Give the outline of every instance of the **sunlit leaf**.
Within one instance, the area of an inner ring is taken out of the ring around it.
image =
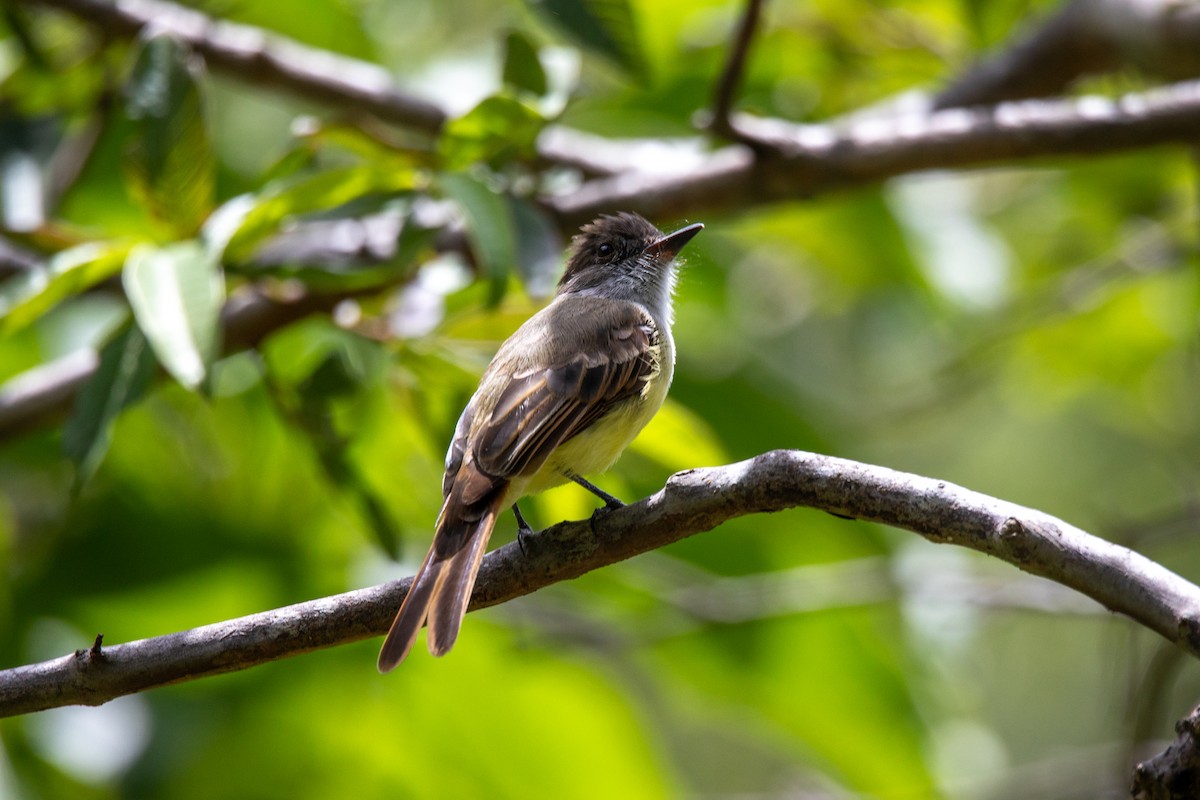
[[[167,35],[157,35],[143,43],[125,91],[125,114],[135,127],[126,150],[126,169],[132,191],[153,215],[169,224],[177,235],[193,236],[213,208],[215,195],[215,160],[204,116],[198,64],[183,45]]]
[[[70,418],[63,430],[63,451],[76,467],[75,485],[77,489],[88,481],[102,461],[111,441],[111,427],[118,414],[141,396],[153,375],[157,363],[145,337],[136,325],[130,325],[101,350],[99,368],[80,392]]]
[[[529,39],[519,31],[510,31],[505,40],[505,54],[502,78],[505,84],[519,90],[526,91],[539,96],[547,92],[547,78],[536,49]]]
[[[206,378],[217,351],[219,316],[224,296],[223,277],[215,256],[197,242],[191,241],[160,248],[148,245],[139,246],[131,252],[123,273],[123,284],[139,326],[146,336],[163,366],[185,387],[196,390]]]
[[[448,169],[462,169],[479,162],[498,163],[517,158],[527,158],[533,156],[535,142],[546,121],[535,108],[508,94],[497,94],[485,99],[463,116],[448,122],[439,140],[439,150]]]
[[[588,49],[606,56],[635,77],[643,77],[645,73],[645,61],[638,38],[635,14],[628,0],[528,0],[530,5]]]
[[[431,152],[426,144],[409,142],[401,136],[389,136],[385,129],[365,127],[345,120],[307,119],[292,128],[298,139],[298,149],[291,152],[327,155],[331,153],[350,156],[374,163],[388,162],[395,169],[404,170],[431,165]],[[275,166],[267,178],[280,177]]]
[[[478,262],[481,273],[489,280],[489,302],[494,305],[503,296],[508,275],[514,263],[517,250],[516,232],[508,203],[503,196],[495,192],[478,179],[464,173],[451,173],[440,176],[438,186],[444,195],[455,201],[465,215],[473,252]]]
[[[94,242],[80,245],[57,253],[43,265],[18,275],[0,285],[0,333],[9,334],[26,326],[39,318],[64,299],[80,293],[117,273],[129,252],[130,244],[126,242]]]

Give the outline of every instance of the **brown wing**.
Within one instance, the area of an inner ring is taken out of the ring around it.
[[[473,452],[475,464],[488,475],[507,478],[535,473],[554,449],[587,427],[619,401],[642,393],[646,382],[658,368],[659,329],[645,311],[636,304],[604,302],[603,313],[592,313],[572,319],[574,346],[553,348],[549,365],[515,373],[500,394],[488,418],[477,426]]]

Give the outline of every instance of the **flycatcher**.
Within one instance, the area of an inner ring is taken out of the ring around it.
[[[437,520],[432,546],[415,577],[379,654],[378,669],[387,673],[407,657],[423,624],[428,621],[428,650],[437,657],[448,652],[456,640],[497,515],[511,504],[522,535],[530,532],[515,502],[522,497],[574,480],[613,506],[621,503],[587,482],[582,476],[607,470],[659,409],[672,381],[675,354],[671,331],[675,255],[704,225],[697,223],[666,235],[636,213],[621,213],[596,219],[573,238],[567,267],[551,303],[524,323],[499,349],[459,419],[447,456],[443,484],[444,503]]]

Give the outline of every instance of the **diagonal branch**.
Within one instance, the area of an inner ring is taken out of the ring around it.
[[[689,470],[672,476],[661,491],[631,506],[596,514],[591,521],[563,522],[525,540],[527,556],[512,542],[485,557],[471,608],[489,607],[715,527],[735,517],[805,506],[910,530],[936,543],[956,544],[1001,558],[1021,569],[1062,583],[1133,619],[1200,658],[1200,588],[1134,551],[1106,542],[1049,515],[936,480],[851,461],[795,451],[778,450],[729,466]],[[243,669],[282,658],[383,634],[409,584],[409,580],[334,596],[164,636],[88,651],[0,672],[0,715],[10,716],[71,704],[98,705],[120,696],[159,686]]]
[[[713,132],[726,137],[732,136],[736,133],[730,122],[730,116],[736,94],[741,84],[747,58],[761,15],[763,0],[747,0],[746,8],[737,32],[724,68],[718,80],[715,88],[711,121],[708,126]]]

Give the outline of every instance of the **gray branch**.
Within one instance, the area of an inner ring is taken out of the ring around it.
[[[729,466],[689,470],[672,476],[660,492],[622,509],[598,512],[591,520],[560,523],[525,540],[527,556],[512,542],[486,556],[472,601],[472,610],[496,605],[707,530],[735,517],[804,506],[913,531],[936,543],[956,544],[1000,558],[1027,572],[1057,581],[1144,625],[1200,658],[1200,588],[1136,552],[1104,541],[1047,514],[933,479],[831,457],[781,449]],[[71,704],[98,705],[120,696],[160,686],[243,669],[279,659],[384,634],[411,581],[407,579],[177,633],[98,649],[89,648],[46,662],[0,671],[0,715],[10,716]]]
[[[1184,82],[1149,91],[1127,94],[1115,99],[1099,97],[1023,101],[986,108],[907,112],[886,118],[863,120],[842,126],[798,124],[737,114],[731,122],[740,139],[757,143],[758,156],[748,147],[732,146],[721,149],[684,173],[673,175],[630,173],[590,181],[569,194],[546,200],[569,228],[614,208],[632,208],[653,219],[679,218],[707,210],[731,210],[875,183],[905,174],[936,169],[962,169],[1051,156],[1094,155],[1165,144],[1194,144],[1200,137],[1200,82]]]
[[[1165,751],[1136,765],[1132,790],[1133,800],[1194,800],[1200,796],[1200,706],[1176,724],[1177,738]]]

